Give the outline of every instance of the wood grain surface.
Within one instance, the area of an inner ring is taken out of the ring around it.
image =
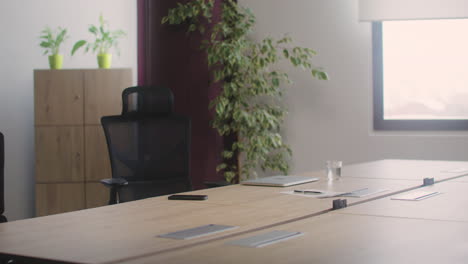
[[[410,263],[402,260],[413,260],[418,257],[435,263],[433,259],[424,255],[428,249],[431,257],[440,246],[445,245],[443,256],[450,254],[449,264],[466,257],[466,248],[449,246],[446,239],[450,234],[460,246],[467,223],[462,217],[466,214],[450,212],[456,207],[462,208],[464,201],[455,198],[468,190],[457,182],[454,188],[450,182],[437,183],[434,187],[454,194],[443,199],[443,195],[419,202],[407,207],[399,207],[391,209],[397,212],[415,212],[411,215],[380,216],[366,215],[373,212],[351,212],[355,208],[364,208],[375,204],[388,202],[390,198],[386,196],[376,200],[374,196],[359,198],[348,198],[351,205],[358,201],[364,203],[336,211],[329,211],[333,198],[319,199],[294,195],[282,194],[281,191],[296,188],[325,188],[342,191],[369,186],[379,188],[384,187],[396,191],[421,184],[410,175],[408,180],[384,179],[377,177],[366,177],[377,172],[373,169],[366,171],[367,164],[358,165],[362,178],[345,177],[338,182],[329,183],[323,177],[319,182],[285,188],[274,188],[236,185],[193,192],[199,194],[208,194],[209,198],[205,201],[179,201],[169,200],[164,196],[137,201],[62,214],[0,224],[0,253],[12,254],[63,261],[86,263],[282,263],[389,263]],[[257,250],[226,246],[223,242],[275,229],[305,232],[305,236]],[[237,229],[191,240],[176,240],[157,237],[162,234],[199,226],[208,224],[237,225]],[[441,207],[432,216],[451,214],[458,217],[452,219],[442,218],[427,219],[431,214],[422,214],[418,216],[417,212],[430,211],[433,206]],[[432,235],[446,243],[430,243],[423,239],[423,246],[408,247],[421,238],[429,239]],[[403,251],[403,257],[390,257],[391,250]],[[446,221],[449,230],[446,237],[442,227]],[[321,171],[304,174],[324,176]],[[449,167],[454,164],[449,162],[441,167]],[[379,256],[389,257],[381,262]],[[433,228],[438,228],[434,233],[428,232]],[[460,227],[460,233],[456,233],[456,227]],[[406,241],[414,237],[412,243]],[[446,204],[454,202],[453,207]],[[395,165],[401,164],[398,160]]]
[[[84,181],[84,142],[83,127],[77,126],[36,126],[35,140],[36,144],[35,148],[36,156],[35,154],[36,162],[35,166],[36,174],[36,183],[57,182],[80,182]]]
[[[38,125],[76,125],[83,124],[84,118],[83,114],[84,76],[83,72],[76,70],[34,70],[34,80],[35,124]]]
[[[36,216],[42,216],[80,210],[85,208],[84,184],[80,183],[63,183],[59,184],[55,183],[47,183],[43,184],[36,184]]]
[[[121,94],[124,89],[132,85],[132,73],[131,69],[114,69],[110,70],[106,69],[99,69],[95,70],[84,70],[84,92],[85,96],[84,105],[84,116],[85,124],[101,124],[100,120],[102,116],[115,115],[119,115],[122,110],[122,103]]]
[[[85,174],[85,180],[88,181],[99,181],[99,180],[112,177],[111,168],[108,149],[103,129],[101,125],[85,125],[84,129],[85,133],[85,165],[86,169]]]

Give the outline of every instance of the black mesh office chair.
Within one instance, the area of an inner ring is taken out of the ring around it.
[[[122,116],[107,116],[101,118],[107,142],[111,162],[112,174],[112,179],[107,179],[100,181],[111,189],[109,204],[192,190],[189,174],[190,136],[190,122],[188,118],[172,113],[173,98],[170,89],[159,87],[132,87],[124,90],[122,94],[123,106]]]
[[[7,218],[3,215],[5,207],[4,204],[4,137],[2,133],[0,131],[0,223],[7,222]]]

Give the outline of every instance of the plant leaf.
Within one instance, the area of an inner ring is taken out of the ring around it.
[[[98,30],[96,26],[92,25],[90,25],[90,27],[88,29],[89,32],[95,34],[97,34]]]
[[[318,79],[321,80],[329,80],[329,75],[328,77],[327,73],[323,72],[320,72],[318,76],[319,76]]]
[[[40,46],[45,48],[49,48],[51,45],[51,43],[50,42],[46,42],[44,41],[40,43]]]
[[[71,52],[71,55],[75,55],[73,54],[80,48],[87,43],[85,40],[79,40],[81,41],[77,41],[74,45]]]

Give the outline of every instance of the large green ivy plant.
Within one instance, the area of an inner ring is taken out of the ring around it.
[[[280,130],[286,110],[279,106],[282,98],[282,86],[291,82],[287,73],[278,70],[273,67],[281,60],[286,60],[295,66],[310,71],[312,77],[322,80],[328,79],[327,74],[319,68],[312,66],[311,59],[317,53],[311,49],[291,45],[292,39],[287,36],[277,39],[269,37],[259,41],[255,41],[249,37],[255,22],[255,17],[249,9],[243,7],[231,0],[222,0],[221,5],[221,17],[209,30],[209,36],[202,43],[201,48],[207,52],[208,64],[213,73],[214,81],[222,83],[222,93],[210,103],[210,107],[215,109],[215,115],[211,125],[223,136],[230,136],[234,135],[237,140],[225,148],[222,154],[224,162],[217,167],[218,171],[223,170],[226,181],[233,182],[238,175],[242,179],[257,175],[256,169],[277,171],[287,174],[289,169],[288,162],[292,153],[289,147],[283,142]],[[162,23],[187,25],[187,33],[196,32],[205,33],[212,22],[214,4],[212,0],[193,0],[169,10],[168,15],[162,19]],[[240,169],[237,162],[231,162],[238,159],[239,155],[243,158]]]

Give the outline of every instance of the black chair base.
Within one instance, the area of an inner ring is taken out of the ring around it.
[[[0,223],[4,223],[9,221],[7,219],[4,215],[0,215]]]

